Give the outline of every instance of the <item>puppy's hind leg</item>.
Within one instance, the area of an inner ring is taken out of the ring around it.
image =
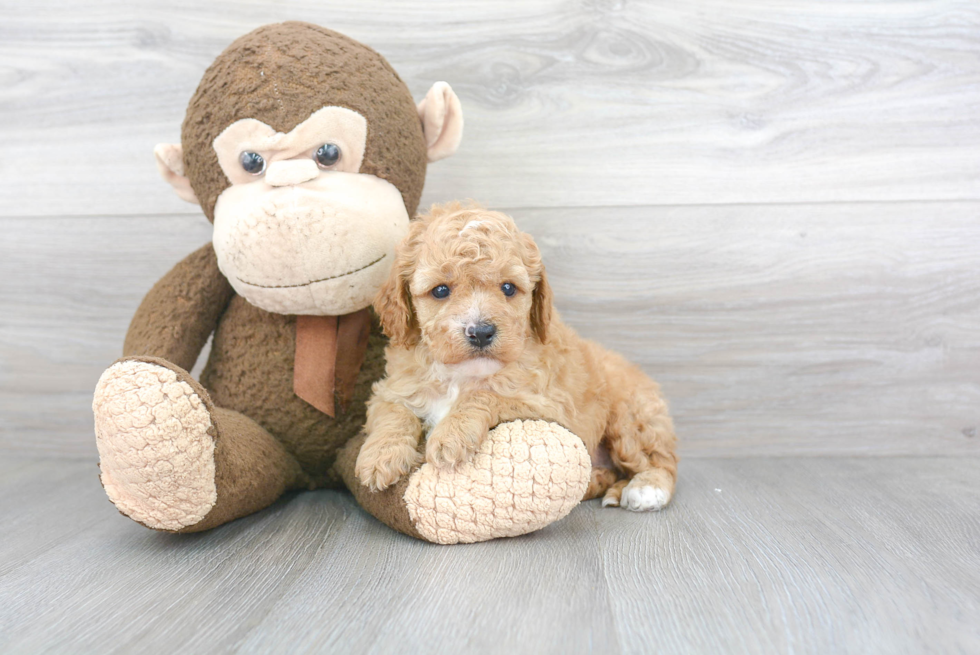
[[[618,476],[612,469],[596,466],[592,467],[590,483],[582,500],[590,500],[601,496],[611,487],[616,483]]]
[[[619,507],[633,511],[658,511],[666,506],[671,500],[675,484],[674,478],[663,469],[650,469],[637,474],[631,480],[621,480],[609,488],[603,497],[602,507]]]
[[[629,482],[629,480],[619,480],[605,491],[602,502],[602,507],[619,507],[622,492]]]
[[[603,506],[617,506],[633,511],[653,511],[663,509],[670,501],[674,492],[677,467],[676,438],[667,407],[655,383],[644,376],[632,379],[617,388],[631,391],[613,403],[607,434],[611,458],[615,465],[626,473],[628,479],[618,482],[607,491],[603,500]],[[636,369],[637,376],[643,375]]]

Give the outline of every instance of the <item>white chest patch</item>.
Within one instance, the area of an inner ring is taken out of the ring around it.
[[[429,402],[424,415],[419,417],[423,419],[428,431],[431,431],[449,412],[459,395],[459,386],[454,383],[449,385],[446,394]]]
[[[440,396],[430,391],[421,402],[413,402],[410,406],[415,414],[425,423],[426,430],[430,431],[448,415],[461,393],[461,386],[471,389],[503,368],[503,364],[499,361],[486,358],[476,358],[449,366],[438,364],[434,370],[435,376],[444,392]]]

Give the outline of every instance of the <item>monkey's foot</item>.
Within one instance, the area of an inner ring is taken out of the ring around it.
[[[354,475],[355,460],[365,438],[363,434],[351,441],[338,457],[338,468],[349,488],[363,507],[389,526],[415,537],[442,544],[469,543],[525,534],[541,529],[567,515],[582,499],[589,485],[592,468],[590,456],[580,438],[557,424],[539,420],[519,420],[499,425],[491,430],[476,454],[452,470],[425,463],[383,491],[371,492]]]
[[[130,359],[117,362],[103,373],[96,388],[93,404],[102,483],[109,498],[123,514],[150,528],[174,532],[200,522],[216,503],[214,444],[215,430],[205,392],[183,371],[165,366],[166,362]]]
[[[538,420],[526,420],[501,424],[492,430],[472,459],[449,471],[426,463],[410,476],[404,499],[416,529],[425,539],[438,543],[468,543],[524,534],[538,530],[566,516],[583,498],[591,478],[591,459],[581,439],[557,424]]]

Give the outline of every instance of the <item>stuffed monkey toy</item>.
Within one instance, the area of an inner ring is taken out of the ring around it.
[[[387,524],[409,535],[441,543],[476,541],[534,531],[564,516],[583,497],[592,469],[582,441],[559,426],[538,421],[517,421],[497,427],[473,461],[447,471],[425,464],[384,492],[370,493],[353,475],[371,384],[383,374],[385,338],[369,305],[390,270],[394,250],[419,205],[427,163],[453,154],[462,136],[462,117],[458,99],[446,83],[436,83],[418,106],[392,67],[375,51],[341,34],[310,24],[292,22],[265,26],[233,42],[208,69],[189,104],[179,145],[160,145],[154,150],[161,173],[183,199],[198,204],[214,227],[212,241],[180,262],[150,290],[131,321],[121,358],[101,375],[93,400],[102,485],[119,512],[152,529],[174,532],[200,532],[266,508],[287,490],[348,487],[363,507]],[[212,350],[199,382],[188,374],[212,333]]]

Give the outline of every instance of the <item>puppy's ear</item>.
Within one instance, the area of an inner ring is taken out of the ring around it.
[[[524,267],[533,280],[537,276],[538,281],[531,293],[531,330],[541,343],[548,343],[548,327],[551,323],[551,315],[554,310],[552,305],[551,286],[548,282],[548,276],[544,271],[544,264],[541,260],[541,252],[531,235],[520,231],[520,242],[522,247],[521,258],[524,262]]]
[[[540,270],[540,278],[532,293],[532,305],[530,315],[530,319],[532,330],[539,341],[543,344],[547,343],[549,326],[552,318],[553,306],[552,290],[547,280],[547,276],[543,266]]]
[[[553,307],[553,300],[552,291],[549,285],[539,249],[531,236],[526,233],[519,233],[522,246],[522,257],[523,263],[531,278],[538,277],[539,279],[532,292],[532,304],[530,314],[530,321],[532,332],[542,344],[547,342],[549,325],[552,319]]]
[[[398,347],[413,347],[419,342],[421,334],[412,304],[409,281],[413,273],[415,257],[422,225],[419,221],[413,221],[409,229],[409,233],[397,249],[394,263],[387,279],[378,291],[373,304],[378,315],[384,332],[391,340],[392,344]]]
[[[393,267],[392,271],[385,283],[381,287],[374,301],[374,307],[378,314],[384,333],[390,338],[393,345],[400,347],[411,347],[417,344],[420,336],[419,329],[411,303],[411,296],[407,282],[400,273]]]

